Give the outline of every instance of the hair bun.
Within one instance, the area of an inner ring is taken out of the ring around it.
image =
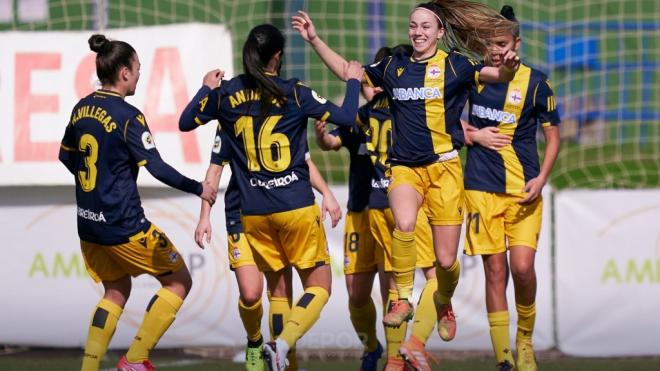
[[[517,20],[513,9],[512,6],[508,5],[504,5],[499,13],[508,20],[514,22],[518,21]]]
[[[100,34],[94,34],[88,39],[88,43],[91,50],[97,53],[101,53],[104,48],[109,42],[109,41],[104,35]]]

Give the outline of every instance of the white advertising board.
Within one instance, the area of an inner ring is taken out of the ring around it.
[[[660,190],[645,190],[561,191],[556,197],[557,229],[557,312],[559,347],[566,354],[585,356],[660,355],[660,316]]]

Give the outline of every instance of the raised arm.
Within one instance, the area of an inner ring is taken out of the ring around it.
[[[347,80],[346,71],[349,62],[343,57],[330,48],[317,34],[313,22],[307,13],[301,10],[299,10],[297,15],[292,16],[291,21],[293,28],[297,30],[305,41],[310,44],[328,68],[339,78],[345,81]]]
[[[493,83],[508,82],[513,79],[520,65],[520,60],[516,52],[511,49],[502,55],[502,64],[498,67],[484,66],[479,73],[479,81],[483,83]]]
[[[179,129],[184,132],[191,131],[213,119],[211,115],[213,112],[212,107],[207,107],[209,99],[214,99],[209,95],[215,88],[219,86],[220,82],[224,76],[224,71],[216,69],[206,73],[203,79],[203,84],[196,94],[187,105],[181,115],[179,121]]]

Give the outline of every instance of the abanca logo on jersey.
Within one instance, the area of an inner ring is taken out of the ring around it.
[[[78,216],[84,219],[96,222],[101,222],[105,223],[107,219],[105,219],[102,211],[98,213],[88,209],[84,209],[78,206],[77,211]]]
[[[291,173],[283,176],[274,178],[267,181],[255,178],[250,178],[250,185],[254,187],[262,187],[268,189],[287,186],[290,184],[299,180],[298,176],[292,171]]]
[[[437,99],[442,98],[442,93],[438,87],[423,87],[419,88],[394,88],[392,92],[393,99],[398,100],[404,101],[409,100],[416,100]]]
[[[515,114],[478,105],[474,105],[472,109],[472,115],[476,116],[480,118],[487,119],[507,124],[514,124],[517,122]]]

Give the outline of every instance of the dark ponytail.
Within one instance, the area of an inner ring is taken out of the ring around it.
[[[136,53],[135,49],[129,44],[123,41],[109,40],[103,35],[99,34],[94,34],[88,39],[88,43],[91,50],[97,53],[96,60],[96,69],[97,75],[102,85],[113,85],[118,79],[118,72],[123,67],[131,68],[131,63]]]
[[[261,117],[266,115],[274,101],[281,103],[284,101],[284,94],[275,81],[265,74],[265,69],[273,55],[279,52],[283,51],[285,43],[284,37],[280,30],[274,26],[269,24],[264,24],[255,27],[251,30],[243,47],[243,64],[244,72],[248,77],[248,83],[261,92]]]
[[[512,6],[508,5],[504,5],[501,10],[500,13],[503,17],[512,22],[515,24],[511,31],[516,38],[520,36],[520,29],[519,22],[516,17],[513,9]]]

